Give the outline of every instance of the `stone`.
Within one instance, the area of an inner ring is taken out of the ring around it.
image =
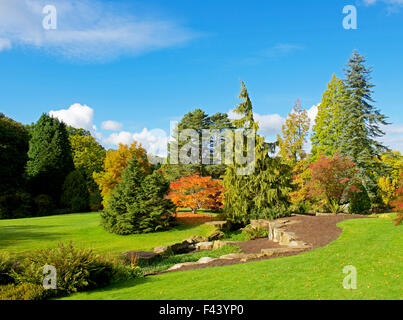
[[[185,266],[188,266],[197,264],[197,262],[188,262],[186,263],[180,263],[175,265],[168,269],[168,271],[176,270],[181,268]]]
[[[225,234],[221,231],[217,230],[215,231],[208,237],[208,241],[220,240],[221,239],[225,237]]]
[[[261,250],[261,254],[265,256],[273,256],[278,254],[285,253],[293,252],[301,250],[301,248],[292,247],[288,247],[286,248],[277,248],[263,249]]]
[[[289,247],[298,248],[309,248],[312,246],[302,241],[300,241],[294,240],[289,243]]]
[[[208,241],[208,238],[200,236],[195,235],[185,240],[186,241],[190,243],[197,244],[195,243],[206,242]]]
[[[229,225],[227,221],[209,221],[211,222],[206,222],[205,224],[213,226],[219,229],[220,230],[225,230],[227,229]]]
[[[216,250],[220,249],[226,245],[228,244],[228,242],[217,240],[218,241],[214,241],[212,250]]]
[[[232,253],[230,254],[224,255],[219,258],[220,259],[229,260],[236,259],[240,259],[244,258],[245,254],[241,253]]]
[[[213,242],[200,242],[195,245],[195,249],[198,250],[212,250],[213,248]]]
[[[206,264],[211,262],[217,260],[217,259],[209,257],[203,257],[199,259],[197,263],[202,264]]]
[[[262,254],[246,254],[241,260],[241,262],[245,262],[256,259],[264,257],[264,255]]]
[[[262,228],[268,230],[269,230],[270,226],[270,221],[268,220],[260,219],[258,220],[252,220],[250,221],[250,225],[254,228]]]
[[[154,251],[154,253],[162,255],[168,254],[171,250],[169,246],[157,246],[159,247],[155,247],[153,251]]]
[[[194,250],[195,250],[195,245],[185,240],[180,243],[176,243],[176,244],[170,246],[170,249],[176,254],[188,253]]]
[[[279,241],[280,245],[289,245],[290,242],[296,240],[295,233],[290,232],[286,232],[284,231],[280,233],[280,237]]]

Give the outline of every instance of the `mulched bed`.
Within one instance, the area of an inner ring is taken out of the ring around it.
[[[172,272],[196,269],[219,266],[231,265],[266,259],[272,259],[281,256],[290,256],[325,246],[330,243],[338,239],[342,231],[342,230],[335,225],[343,220],[361,218],[369,218],[365,216],[340,214],[338,215],[318,216],[296,215],[282,220],[298,221],[299,222],[285,227],[284,230],[295,233],[298,239],[303,241],[312,245],[312,248],[297,252],[291,253],[284,253],[274,256],[250,260],[246,262],[241,262],[241,259],[225,260],[221,259],[205,264],[192,265],[166,272]],[[234,243],[240,246],[244,253],[260,253],[261,249],[278,248],[283,247],[276,243],[265,238],[261,239]]]

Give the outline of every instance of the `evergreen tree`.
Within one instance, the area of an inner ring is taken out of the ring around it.
[[[303,148],[304,143],[306,143],[306,139],[310,125],[310,120],[307,113],[306,109],[303,109],[299,100],[298,99],[293,108],[293,112],[289,114],[287,119],[285,125],[282,126],[282,138],[278,134],[277,137],[280,149],[280,153],[283,158],[284,159],[293,161],[294,163],[305,158],[306,154]]]
[[[235,162],[227,167],[226,173],[224,177],[225,201],[224,211],[227,219],[231,222],[245,224],[249,222],[252,217],[262,217],[271,218],[276,214],[276,218],[286,213],[285,206],[288,205],[288,195],[291,176],[290,168],[286,165],[282,163],[280,158],[271,158],[268,153],[273,151],[273,144],[266,143],[263,138],[257,134],[255,136],[255,169],[254,173],[247,175],[239,175],[237,170],[243,166]],[[233,111],[237,114],[241,115],[241,118],[233,121],[236,128],[245,132],[249,130],[257,132],[259,128],[257,123],[254,121],[252,104],[245,86],[242,81],[242,90],[239,98],[245,100]],[[244,151],[246,147],[246,136],[244,136]]]
[[[88,210],[89,206],[89,193],[86,179],[84,174],[79,170],[74,170],[67,176],[63,185],[62,192],[61,200],[61,204],[73,212],[82,212]]]
[[[123,170],[121,178],[113,191],[105,209],[101,214],[101,222],[105,229],[113,233],[123,235],[154,232],[160,230],[164,230],[170,227],[172,222],[172,215],[175,211],[175,207],[171,200],[165,198],[169,192],[169,183],[158,171],[154,171],[151,175],[146,173],[136,157],[132,157],[128,162],[128,166]]]
[[[342,80],[333,75],[331,81],[329,82],[327,90],[323,94],[321,103],[318,107],[318,113],[316,117],[311,138],[312,146],[311,155],[311,161],[314,162],[319,159],[321,154],[330,157],[340,152],[341,152],[341,144],[342,120],[341,122],[342,108],[346,99],[346,91]]]
[[[359,176],[365,188],[371,197],[375,196],[378,177],[385,170],[381,162],[377,160],[382,152],[387,149],[377,139],[385,134],[379,126],[387,124],[385,116],[370,103],[375,103],[371,96],[373,86],[370,75],[372,69],[365,66],[365,57],[359,55],[355,50],[353,55],[350,59],[345,70],[346,76],[344,82],[347,92],[347,96],[346,101],[343,105],[342,116],[342,127],[340,139],[340,147],[342,154],[350,157],[356,165],[359,171]]]
[[[35,125],[29,145],[27,168],[27,174],[29,178],[32,190],[34,194],[46,194],[52,196],[55,202],[59,202],[63,184],[67,175],[74,170],[74,166],[72,156],[70,143],[65,124],[57,119],[53,118],[46,114],[43,114]]]

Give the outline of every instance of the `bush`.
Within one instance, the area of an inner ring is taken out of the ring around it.
[[[34,199],[36,215],[41,216],[46,215],[51,213],[51,211],[55,209],[55,206],[52,197],[48,195],[42,194],[37,196]]]
[[[61,200],[61,204],[67,208],[71,209],[72,212],[82,212],[87,210],[89,206],[89,194],[86,181],[84,176],[79,170],[75,170],[68,174],[63,185],[62,192]]]
[[[253,210],[250,215],[250,219],[253,220],[265,219],[269,220],[273,220],[278,219],[283,217],[287,217],[291,215],[291,210],[285,205],[278,205],[273,207],[262,209],[264,210]]]
[[[89,203],[89,207],[91,211],[96,212],[102,210],[103,206],[102,204],[102,200],[103,200],[100,192],[98,188],[96,188],[96,190],[92,192],[90,192]]]
[[[21,190],[13,190],[4,193],[0,195],[0,219],[12,219],[28,217],[32,216],[32,198],[30,194],[25,192]]]
[[[6,254],[0,254],[0,285],[9,284],[14,282],[14,280],[12,276],[15,264],[15,262],[11,260],[9,256]]]
[[[359,192],[354,192],[350,195],[349,212],[351,214],[361,214],[367,212],[371,209],[371,202],[369,197],[367,191],[363,185],[358,185],[357,188],[361,191]]]
[[[56,276],[57,290],[47,290],[51,296],[59,296],[81,291],[83,291],[105,286],[114,281],[127,279],[131,277],[130,268],[119,265],[116,261],[97,255],[92,250],[84,249],[75,249],[72,244],[67,245],[59,244],[58,248],[52,249],[39,250],[27,256],[22,262],[15,276],[16,282],[21,285],[28,283],[41,286],[44,278],[43,269],[45,265],[55,266],[57,274]]]
[[[41,300],[45,299],[47,295],[47,291],[42,287],[44,286],[36,284],[30,283],[24,283],[20,285],[11,284],[3,286],[0,286],[0,300]]]
[[[252,240],[262,238],[264,238],[268,236],[268,231],[265,229],[261,227],[255,227],[249,226],[243,229],[245,230],[241,231],[245,234],[247,240]]]
[[[146,174],[136,157],[132,157],[128,163],[128,167],[123,171],[121,179],[112,194],[105,209],[101,214],[101,221],[104,228],[110,232],[123,235],[153,232],[168,229],[172,224],[174,218],[172,216],[175,211],[175,206],[170,200],[165,198],[168,194],[169,190],[169,183],[159,172],[155,171],[149,175]]]

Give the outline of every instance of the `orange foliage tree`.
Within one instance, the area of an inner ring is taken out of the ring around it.
[[[220,180],[214,180],[210,177],[201,177],[197,174],[187,177],[183,177],[176,181],[170,184],[171,191],[168,197],[179,208],[191,208],[193,214],[200,209],[208,209],[214,211],[223,206],[224,197],[223,195],[224,189]]]
[[[132,156],[135,156],[146,173],[151,172],[151,166],[147,158],[146,150],[141,145],[134,141],[130,146],[123,144],[119,144],[118,150],[109,150],[106,155],[103,165],[103,171],[98,173],[94,171],[93,175],[94,181],[99,185],[103,199],[103,205],[105,207],[110,195],[121,177],[122,170],[127,167],[128,161]]]

